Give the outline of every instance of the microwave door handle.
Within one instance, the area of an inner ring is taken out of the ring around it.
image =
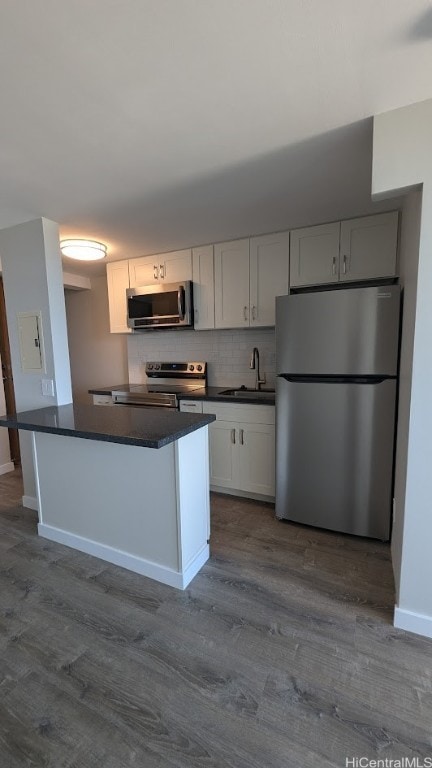
[[[177,297],[178,299],[178,313],[180,320],[183,320],[185,315],[184,300],[184,288],[181,286],[179,286],[178,291]]]

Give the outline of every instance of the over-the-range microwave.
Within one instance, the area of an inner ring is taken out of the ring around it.
[[[192,281],[187,281],[175,283],[162,283],[127,289],[127,308],[128,326],[134,330],[146,330],[160,328],[185,328],[193,326]]]

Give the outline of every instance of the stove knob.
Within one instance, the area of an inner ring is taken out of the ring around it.
[[[189,365],[189,371],[193,372],[194,370],[194,365]]]
[[[152,370],[153,368],[153,364],[149,363],[147,367],[148,367],[148,370]]]
[[[154,367],[155,370],[160,370],[160,364],[155,364]]]
[[[200,373],[202,370],[202,365],[198,365],[197,368],[197,369]]]

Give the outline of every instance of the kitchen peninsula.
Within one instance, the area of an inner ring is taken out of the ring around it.
[[[160,408],[104,408],[71,404],[38,409],[0,418],[0,426],[31,431],[39,511],[38,534],[177,588],[184,589],[209,557],[209,498],[208,425],[215,417],[208,414],[191,414]]]

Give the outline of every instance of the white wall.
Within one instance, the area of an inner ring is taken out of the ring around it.
[[[431,553],[432,531],[431,496],[432,438],[432,355],[431,351],[432,319],[432,99],[374,117],[373,173],[372,192],[382,197],[388,194],[397,194],[402,189],[423,184],[422,206],[420,224],[417,291],[414,334],[409,425],[405,417],[405,426],[409,431],[404,437],[407,447],[405,495],[405,504],[398,590],[398,605],[395,612],[395,625],[432,637],[432,560]],[[399,462],[403,461],[404,451],[402,442],[399,451]],[[397,538],[393,549],[397,551]]]
[[[129,377],[130,383],[141,383],[145,381],[144,365],[146,361],[173,361],[200,360],[208,362],[208,384],[218,386],[255,386],[255,371],[250,369],[250,358],[254,346],[258,347],[260,355],[260,371],[266,374],[267,386],[273,387],[275,379],[275,335],[274,328],[266,329],[243,329],[200,331],[156,331],[128,336]]]
[[[400,247],[400,282],[403,289],[403,306],[400,363],[398,418],[394,497],[395,501],[391,548],[394,574],[398,601],[401,570],[407,465],[411,393],[411,385],[416,306],[419,244],[422,198],[421,190],[415,190],[408,194],[403,205]]]
[[[14,384],[16,407],[20,411],[71,402],[72,397],[64,299],[62,268],[59,245],[58,224],[45,219],[38,219],[0,230],[0,249]],[[17,318],[19,312],[41,312],[45,354],[45,372],[31,373],[22,371]],[[21,432],[20,441],[24,488],[27,503],[35,499],[36,494],[30,434]],[[54,397],[42,395],[41,378],[54,379],[55,393]]]
[[[73,395],[74,402],[90,403],[92,398],[88,394],[88,388],[128,383],[127,348],[126,335],[109,333],[109,319],[106,275],[92,278],[92,290],[76,291],[65,290],[65,295]]]

